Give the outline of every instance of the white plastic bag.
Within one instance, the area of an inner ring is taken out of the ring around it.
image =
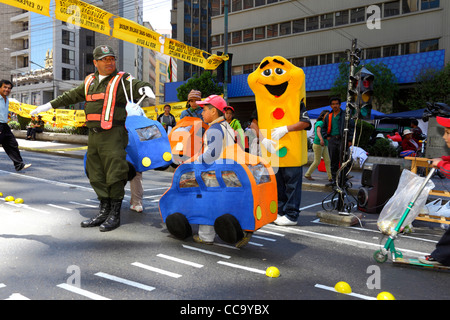
[[[421,177],[404,168],[397,189],[392,197],[383,208],[378,219],[377,223],[379,230],[385,234],[389,235],[393,232],[408,206],[419,190],[426,177]],[[419,196],[414,203],[399,232],[406,232],[410,231],[412,221],[416,218],[425,204],[429,194],[435,185],[430,179],[421,191]]]
[[[447,203],[439,208],[435,214],[435,215],[442,216],[448,218],[450,218],[450,201],[447,202]]]
[[[429,214],[433,215],[437,213],[436,212],[440,210],[442,205],[442,200],[443,199],[439,198],[434,200],[433,201],[428,203],[423,207],[422,208],[419,213],[422,214]]]

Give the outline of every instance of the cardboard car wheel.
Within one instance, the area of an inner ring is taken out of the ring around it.
[[[179,213],[174,213],[167,216],[167,217],[165,222],[168,230],[172,235],[181,240],[183,240],[188,237],[192,235],[192,229],[187,219],[183,214]]]
[[[233,215],[229,214],[225,214],[215,219],[214,227],[215,231],[220,238],[225,242],[232,244],[236,243],[244,237],[243,231],[238,221]]]

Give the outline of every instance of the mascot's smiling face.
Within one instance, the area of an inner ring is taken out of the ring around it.
[[[261,99],[279,102],[286,102],[285,100],[289,97],[299,97],[301,87],[304,85],[305,77],[303,70],[297,67],[281,56],[265,57],[258,68],[248,76],[248,83],[250,87],[255,94],[256,99],[263,98]]]

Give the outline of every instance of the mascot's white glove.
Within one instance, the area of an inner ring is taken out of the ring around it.
[[[273,141],[266,138],[264,138],[261,142],[262,145],[271,153],[276,153],[276,151],[275,147],[276,143]]]
[[[48,103],[44,104],[37,107],[29,113],[31,114],[29,115],[35,115],[39,113],[49,111],[47,110],[53,109],[49,101]]]
[[[280,140],[288,131],[287,126],[282,126],[284,127],[279,127],[272,129],[271,134],[272,139],[275,140]]]
[[[128,102],[126,106],[127,117],[128,116],[145,116],[145,112],[144,111],[139,105],[134,103]]]
[[[140,95],[144,95],[150,98],[155,98],[155,94],[154,93],[150,87],[146,86],[147,87],[140,87],[138,91]]]

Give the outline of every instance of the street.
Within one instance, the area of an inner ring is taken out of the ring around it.
[[[343,227],[321,223],[316,215],[327,192],[304,191],[302,197],[302,212],[297,226],[283,227],[270,224],[257,231],[247,246],[239,249],[224,243],[217,237],[214,246],[197,244],[190,238],[180,241],[169,234],[159,214],[158,200],[171,184],[172,172],[154,171],[143,172],[144,213],[137,213],[129,209],[130,186],[126,185],[126,197],[122,206],[121,227],[111,232],[99,232],[98,228],[80,228],[80,222],[93,216],[98,210],[98,202],[85,174],[82,159],[25,151],[20,152],[26,163],[31,162],[33,166],[24,172],[16,173],[10,160],[0,148],[0,217],[0,299],[61,300],[107,299],[118,300],[348,300],[375,299],[381,291],[388,291],[398,300],[433,300],[450,299],[448,272],[397,266],[390,261],[377,265],[372,256],[387,240],[376,228],[377,214],[363,214],[362,225]],[[430,253],[444,231],[436,224],[414,221],[415,232],[397,239],[396,246],[405,256],[414,257]],[[347,295],[329,290],[339,281],[346,281],[356,295]],[[280,270],[280,277],[272,278],[265,275],[266,269],[273,266]],[[25,199],[23,204],[3,201],[8,196]]]

